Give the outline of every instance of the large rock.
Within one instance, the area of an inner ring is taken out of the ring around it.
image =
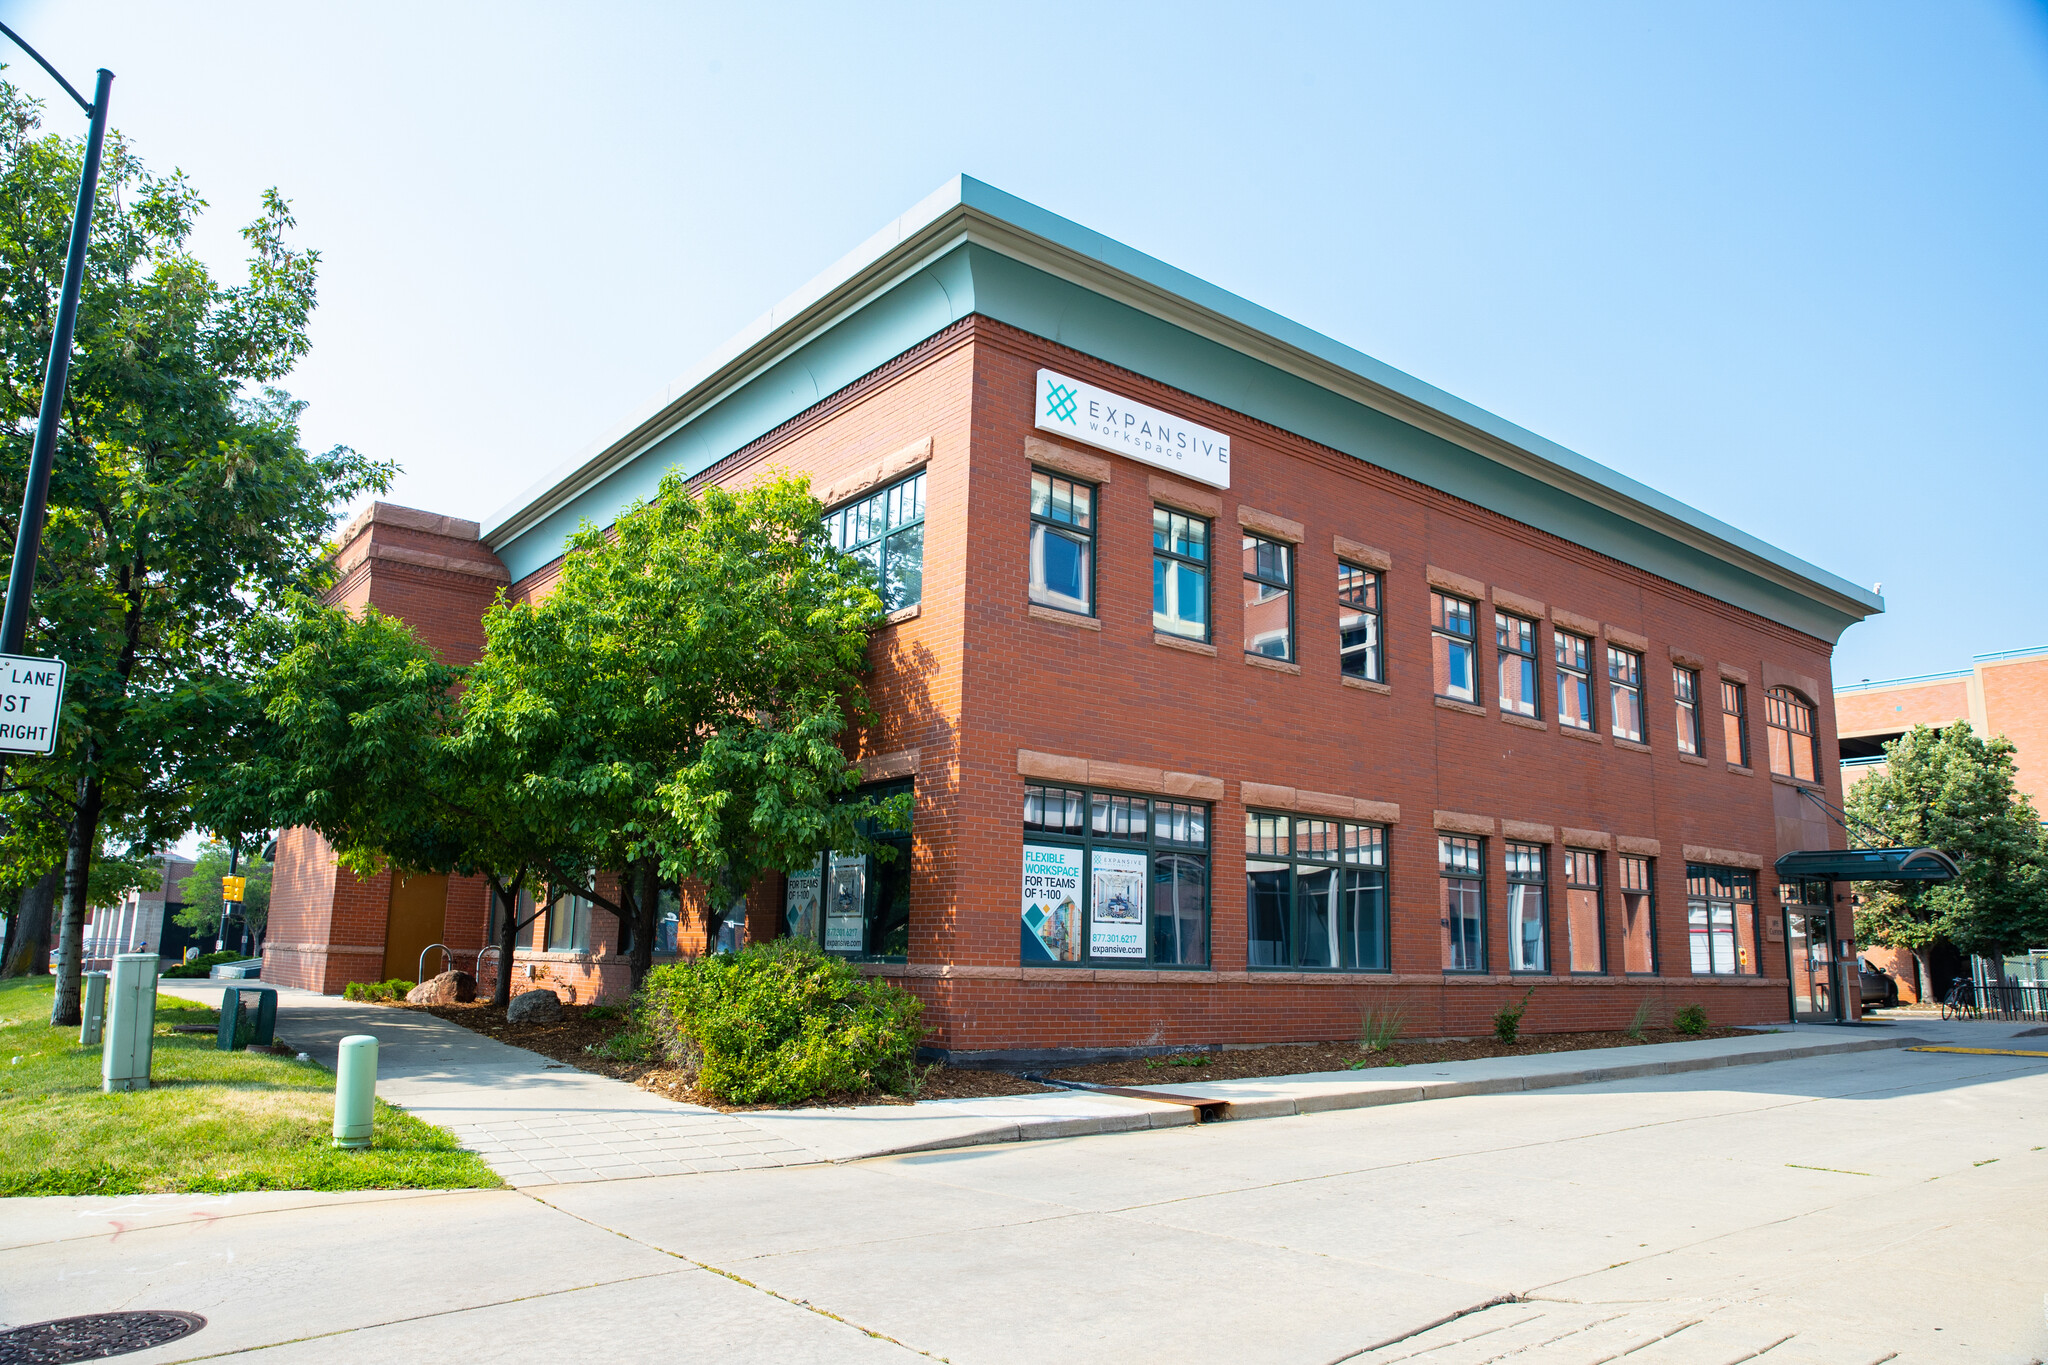
[[[507,1010],[507,1022],[513,1024],[557,1022],[563,1016],[560,999],[552,990],[541,988],[524,992],[512,997]]]
[[[407,1003],[433,1005],[473,1002],[476,996],[476,982],[471,974],[457,970],[449,970],[418,984],[409,991],[405,998]]]

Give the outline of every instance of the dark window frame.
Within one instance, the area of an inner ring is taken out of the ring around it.
[[[1752,768],[1750,743],[1747,730],[1746,687],[1744,683],[1723,677],[1721,682],[1724,746],[1724,756],[1730,765],[1745,768]],[[1728,722],[1733,719],[1734,731],[1740,757],[1726,756],[1725,751]]]
[[[1458,976],[1490,974],[1490,954],[1489,895],[1487,869],[1487,837],[1436,831],[1439,847],[1439,887],[1438,908],[1440,927],[1448,930],[1448,908],[1444,902],[1445,890],[1442,883],[1452,881],[1468,881],[1477,883],[1478,897],[1476,966],[1452,967],[1447,962],[1442,965],[1442,974]],[[1470,868],[1455,869],[1445,857],[1446,851],[1453,845],[1470,847],[1473,851]]]
[[[1643,684],[1644,653],[1616,645],[1610,641],[1605,643],[1607,662],[1606,674],[1609,686],[1610,737],[1638,744],[1647,744],[1649,734]],[[1637,727],[1635,735],[1623,734],[1619,728],[1622,711],[1616,700],[1623,692],[1633,696]],[[1632,665],[1632,683],[1617,675],[1616,664],[1625,661]]]
[[[1339,667],[1341,675],[1385,683],[1384,580],[1382,572],[1339,558],[1338,582]],[[1346,610],[1351,604],[1346,601],[1346,572],[1360,576],[1371,603],[1370,607],[1360,607],[1350,612],[1352,617],[1370,617],[1372,639],[1368,645],[1347,647],[1343,644]],[[1354,657],[1362,657],[1368,662],[1364,671],[1354,671],[1348,666]]]
[[[858,558],[871,546],[875,549],[874,569],[886,610],[892,612],[922,605],[925,511],[925,469],[919,469],[874,491],[862,494],[825,512],[823,519],[834,546],[842,552]],[[911,530],[917,531],[918,589],[914,598],[891,603],[889,570],[892,544]],[[854,535],[855,515],[871,506],[877,508],[880,529],[866,535]],[[897,494],[899,502],[905,501],[914,489],[916,512],[890,525],[890,494]]]
[[[1554,963],[1550,941],[1551,929],[1550,862],[1548,845],[1519,840],[1502,839],[1503,864],[1508,893],[1507,905],[1509,938],[1509,975],[1553,975]],[[1516,933],[1514,888],[1519,885],[1534,887],[1540,899],[1540,926],[1537,940],[1542,956],[1542,963],[1535,967],[1519,966],[1516,961],[1520,940]],[[1537,870],[1533,875],[1525,871],[1517,871],[1516,856],[1534,854]]]
[[[1591,667],[1594,645],[1592,637],[1553,627],[1553,658],[1558,689],[1556,718],[1560,727],[1595,735],[1599,735],[1597,696],[1591,685]],[[1567,678],[1575,680],[1581,689],[1585,722],[1582,726],[1569,719],[1571,709],[1564,704],[1563,689]],[[1565,653],[1568,643],[1583,647],[1583,666],[1575,666],[1566,660]]]
[[[1692,970],[1693,976],[1716,976],[1759,977],[1764,976],[1760,910],[1757,902],[1759,874],[1750,869],[1686,862],[1687,892],[1688,966],[1697,955],[1692,946],[1696,933],[1691,919],[1696,906],[1706,906],[1707,916],[1708,971]],[[1730,908],[1729,925],[1732,938],[1731,958],[1735,965],[1733,972],[1712,971],[1713,908],[1725,904]],[[1740,961],[1744,944],[1742,925],[1744,904],[1748,906],[1748,945],[1753,955],[1747,970]],[[1746,903],[1739,891],[1745,883],[1750,891]]]
[[[1156,592],[1153,625],[1154,632],[1174,638],[1214,643],[1214,571],[1215,525],[1213,520],[1163,503],[1154,502],[1153,559],[1156,585],[1159,561],[1165,561],[1170,570],[1174,565],[1187,565],[1201,574],[1203,588],[1202,615],[1202,634],[1195,636],[1163,628],[1159,625]],[[1203,543],[1207,558],[1198,560],[1173,549],[1173,518],[1203,528]],[[1160,545],[1161,528],[1158,521],[1163,513],[1167,518],[1167,546]]]
[[[1475,600],[1433,587],[1431,591],[1431,642],[1432,688],[1436,697],[1473,706],[1483,706],[1479,641],[1477,636],[1478,604]],[[1460,697],[1450,692],[1436,691],[1435,660],[1438,639],[1453,647],[1462,645],[1470,654],[1469,667],[1472,696]],[[1461,636],[1448,626],[1439,623],[1447,619],[1447,614],[1439,608],[1439,603],[1455,603],[1465,608],[1464,617],[1470,629]]]
[[[870,853],[864,870],[862,948],[852,953],[824,946],[832,886],[832,860],[835,850],[820,850],[815,865],[820,873],[820,903],[814,939],[822,951],[851,963],[907,963],[911,927],[910,878],[912,871],[915,825],[911,829],[896,831],[865,830],[867,836],[896,850],[897,856],[885,865]],[[891,927],[886,917],[879,917],[884,879],[876,873],[884,866],[905,880],[904,943],[902,952],[876,951],[877,919],[884,948]],[[880,799],[900,794],[915,794],[915,778],[890,780],[867,784],[840,798],[844,800]],[[719,917],[711,919],[714,942]],[[777,923],[781,923],[786,909],[777,912]]]
[[[1069,961],[1024,958],[1020,923],[1019,961],[1022,966],[1081,970],[1208,971],[1214,955],[1215,804],[1128,792],[1112,788],[1030,780],[1024,784],[1024,813],[1028,814],[1034,793],[1039,793],[1042,811],[1046,792],[1064,797],[1080,796],[1079,833],[1073,832],[1064,821],[1057,831],[1020,821],[1020,848],[1033,844],[1077,848],[1083,851],[1081,882],[1080,956]],[[1097,957],[1088,951],[1092,936],[1094,854],[1097,848],[1144,853],[1147,867],[1146,952],[1143,958]],[[1157,961],[1158,932],[1157,907],[1153,895],[1161,857],[1186,856],[1201,859],[1204,867],[1202,916],[1203,953],[1199,962],[1170,963]],[[1146,830],[1143,840],[1097,832],[1094,811],[1098,800],[1104,801],[1113,821],[1118,802],[1145,804]],[[1201,812],[1204,835],[1201,844],[1159,837],[1159,808],[1171,811]]]
[[[1767,764],[1771,773],[1804,784],[1820,786],[1819,705],[1791,687],[1777,686],[1766,689]],[[1784,734],[1787,760],[1791,767],[1791,771],[1781,771],[1777,765],[1777,749],[1774,733]],[[1797,750],[1804,748],[1811,770],[1810,775],[1802,776],[1797,771]],[[1807,725],[1804,730],[1796,728],[1790,722],[1802,714]],[[1777,718],[1784,714],[1784,724]]]
[[[1700,676],[1698,670],[1674,663],[1673,668],[1673,691],[1677,725],[1676,742],[1680,753],[1703,758],[1701,751],[1704,741],[1699,712],[1699,698]],[[1688,717],[1690,721],[1690,739],[1685,726]]]
[[[1245,655],[1298,665],[1298,624],[1296,619],[1297,593],[1294,585],[1299,573],[1297,546],[1287,541],[1246,531],[1242,537],[1240,563],[1244,552],[1261,545],[1275,548],[1280,552],[1285,568],[1285,581],[1280,581],[1251,570],[1243,570],[1242,582],[1258,584],[1262,587],[1276,589],[1285,595],[1287,604],[1286,655],[1274,655],[1249,648],[1250,640],[1246,639]]]
[[[1377,822],[1346,820],[1247,807],[1247,827],[1257,820],[1281,821],[1286,831],[1287,849],[1284,853],[1254,853],[1249,827],[1244,861],[1285,865],[1288,889],[1286,938],[1289,962],[1253,963],[1252,946],[1258,939],[1252,919],[1249,881],[1247,885],[1247,970],[1255,972],[1286,972],[1388,975],[1393,972],[1391,945],[1391,876],[1388,826]],[[1302,965],[1306,895],[1301,884],[1301,864],[1330,869],[1336,876],[1331,905],[1332,916],[1341,915],[1342,898],[1350,894],[1347,882],[1351,873],[1378,873],[1377,935],[1382,961],[1380,966],[1347,966],[1339,963]],[[1371,831],[1378,862],[1346,860],[1346,831]],[[1333,827],[1334,835],[1329,853],[1318,850],[1302,851],[1298,827],[1319,824]]]
[[[1622,914],[1623,956],[1623,975],[1644,978],[1661,976],[1661,951],[1658,938],[1657,920],[1658,912],[1656,885],[1657,859],[1646,855],[1620,854],[1616,860],[1618,883],[1616,890]],[[1626,897],[1632,894],[1643,894],[1647,900],[1647,936],[1650,952],[1650,969],[1646,972],[1634,971],[1628,967],[1626,936],[1627,928]],[[1640,889],[1630,885],[1629,870],[1631,864],[1640,865],[1644,871],[1644,884]]]
[[[1527,719],[1542,719],[1540,675],[1540,623],[1533,619],[1495,608],[1496,676],[1499,709],[1505,714],[1522,716]],[[1521,661],[1529,684],[1525,691],[1530,709],[1526,711],[1510,710],[1508,706],[1508,691],[1500,675],[1510,659]],[[1504,643],[1508,622],[1526,628],[1527,649],[1518,649]]]
[[[1029,604],[1095,620],[1099,611],[1099,535],[1102,515],[1100,486],[1054,469],[1033,465],[1031,472],[1033,481],[1042,476],[1056,484],[1063,483],[1074,489],[1086,489],[1089,498],[1088,525],[1085,529],[1053,517],[1040,515],[1034,508],[1033,489],[1027,489],[1027,510],[1028,514],[1026,594]],[[1087,543],[1088,567],[1087,599],[1085,610],[1077,611],[1071,607],[1038,598],[1031,580],[1030,561],[1030,542],[1037,526],[1047,527],[1047,535],[1084,538]]]
[[[1567,974],[1578,976],[1603,976],[1611,974],[1611,963],[1608,951],[1605,911],[1605,856],[1600,850],[1566,847],[1561,880],[1566,898],[1565,915],[1567,930]],[[1593,932],[1600,965],[1590,970],[1581,969],[1576,964],[1572,943],[1573,939],[1571,898],[1574,891],[1591,891],[1593,895],[1594,919]],[[1575,879],[1575,869],[1580,866],[1591,866],[1592,882]]]

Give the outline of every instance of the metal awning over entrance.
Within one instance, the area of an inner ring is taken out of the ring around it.
[[[1882,849],[1813,850],[1788,853],[1777,860],[1774,867],[1781,882],[1801,878],[1835,881],[1909,881],[1942,882],[1958,876],[1957,864],[1949,855],[1935,848],[1895,847]]]

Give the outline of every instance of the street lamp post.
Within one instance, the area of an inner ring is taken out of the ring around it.
[[[70,238],[58,314],[52,340],[5,603],[4,619],[0,619],[0,655],[18,656],[23,653],[58,430],[67,386],[77,308],[81,290],[113,73],[103,68],[98,71],[95,97],[90,103],[40,55],[4,24],[0,32],[29,54],[90,116],[90,128]]]

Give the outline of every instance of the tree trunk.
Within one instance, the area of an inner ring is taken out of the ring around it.
[[[1928,1002],[1932,994],[1930,979],[1925,954],[1920,950],[1910,948],[1909,952],[1914,966],[1916,981],[1916,988],[1920,1003]]]
[[[490,1003],[494,1007],[503,1008],[509,1004],[513,971],[513,959],[520,930],[531,924],[538,913],[522,922],[517,919],[518,897],[527,875],[523,868],[508,885],[502,885],[494,874],[487,878],[493,896],[499,899],[503,907],[497,937],[498,955]]]
[[[48,974],[52,920],[57,894],[63,879],[62,868],[53,868],[23,890],[10,925],[4,964],[0,964],[0,977]]]
[[[52,1027],[75,1027],[83,1021],[81,1004],[83,931],[89,893],[90,858],[97,841],[102,802],[102,788],[94,768],[97,744],[88,744],[87,776],[81,780],[81,797],[71,829],[65,876],[64,899],[57,940],[56,978],[51,1017]]]
[[[631,953],[629,958],[630,990],[634,995],[638,993],[652,964],[652,949],[659,902],[659,873],[657,864],[652,860],[646,860],[637,868],[639,884]]]

